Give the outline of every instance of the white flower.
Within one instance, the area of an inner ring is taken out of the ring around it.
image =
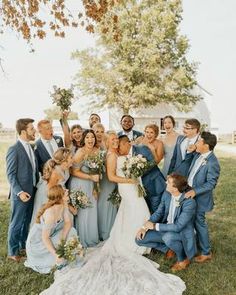
[[[205,158],[202,162],[201,166],[203,166],[207,164],[207,160]]]

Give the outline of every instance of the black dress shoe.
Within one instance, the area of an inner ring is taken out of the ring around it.
[[[152,248],[150,253],[153,254],[157,254],[159,251],[157,249],[153,248]]]

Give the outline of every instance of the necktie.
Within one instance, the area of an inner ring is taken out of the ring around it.
[[[27,142],[28,151],[29,159],[32,167],[33,173],[33,184],[35,187],[36,183],[36,178],[35,173],[36,169],[35,160],[33,153],[33,151],[30,144],[28,143]]]
[[[53,147],[50,140],[47,141],[47,142],[49,150],[51,156],[53,156],[54,151],[53,148]]]

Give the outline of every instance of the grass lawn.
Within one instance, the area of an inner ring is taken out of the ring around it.
[[[188,269],[177,274],[186,282],[187,289],[183,295],[236,295],[236,213],[236,203],[235,199],[236,189],[236,157],[231,156],[218,153],[221,165],[221,176],[215,194],[215,210],[208,215],[208,219],[213,251],[213,261],[203,264],[192,263]],[[6,243],[9,213],[9,205],[5,195],[4,200],[0,202],[0,294],[9,295],[15,294],[19,295],[36,294],[48,287],[53,280],[53,275],[40,275],[24,267],[23,263],[17,264],[6,260],[7,250]],[[161,253],[150,257],[161,265],[160,270],[164,272],[169,272],[170,267],[175,261],[166,261]],[[0,194],[3,195],[7,188],[3,168],[1,168],[0,175],[4,190]],[[6,151],[7,145],[1,146],[0,157],[1,163],[3,163],[3,151]]]

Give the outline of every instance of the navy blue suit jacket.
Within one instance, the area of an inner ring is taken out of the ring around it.
[[[192,187],[196,194],[195,198],[197,205],[197,211],[206,212],[210,211],[212,210],[214,205],[213,196],[213,190],[215,187],[217,183],[220,173],[220,166],[218,161],[216,157],[213,152],[208,155],[208,156],[197,171],[193,179],[193,182]],[[199,154],[196,154],[192,162],[192,164],[189,170],[189,174],[194,164],[196,160],[199,156]]]
[[[133,131],[133,140],[135,140],[139,137],[143,135],[143,133],[139,131],[135,130],[131,130]],[[123,130],[121,131],[120,131],[117,133],[118,137],[122,135],[123,134]]]
[[[35,154],[38,164],[39,170],[42,174],[43,169],[43,165],[50,159],[51,159],[51,157],[44,145],[40,137],[35,143]],[[61,137],[59,136],[54,136],[52,137],[56,140],[58,147],[63,147],[63,141]]]
[[[162,194],[166,188],[166,184],[165,179],[163,175],[157,165],[154,166],[154,167],[150,169],[147,173],[144,174],[142,178],[143,184],[147,193],[147,198],[146,200],[151,213],[155,211],[160,203]],[[154,157],[150,149],[145,145],[134,145],[132,146],[133,150],[133,155],[137,155],[140,154],[142,155],[149,161],[155,162]]]
[[[182,194],[179,200],[179,207],[175,208],[174,220],[174,224],[167,224],[167,219],[169,212],[170,205],[171,199],[171,195],[166,190],[163,194],[161,202],[158,208],[151,216],[149,220],[154,223],[159,223],[159,231],[164,233],[165,232],[176,232],[180,234],[185,252],[190,260],[196,253],[196,243],[194,231],[194,225],[193,225],[196,212],[196,203],[194,199],[189,198],[189,199],[185,198],[184,194]]]
[[[184,176],[187,176],[190,166],[194,157],[196,153],[195,151],[190,153],[186,153],[184,160],[182,157],[181,146],[181,144],[184,140],[186,137],[182,135],[179,135],[176,142],[172,158],[170,164],[168,172],[168,174],[172,174],[170,173],[174,172]]]
[[[33,176],[33,169],[28,156],[21,142],[17,141],[14,145],[9,148],[6,157],[7,175],[10,185],[10,197],[17,197],[17,194],[22,191],[29,193],[32,197],[34,195]],[[36,183],[39,178],[38,170],[37,161],[36,162]]]

